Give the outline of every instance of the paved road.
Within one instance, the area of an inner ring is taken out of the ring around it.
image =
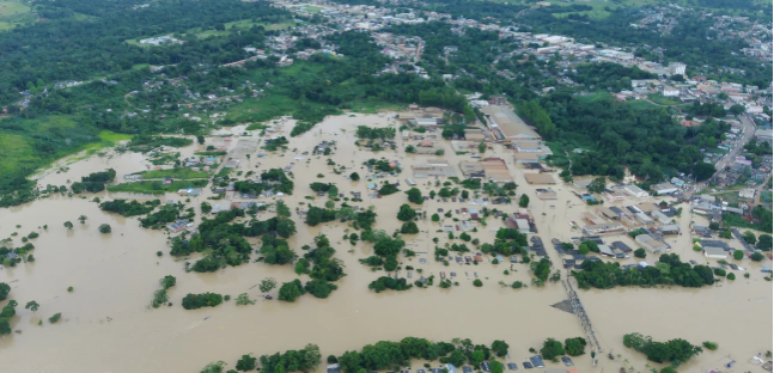
[[[748,116],[743,114],[737,117],[743,125],[743,138],[737,141],[736,145],[719,161],[715,165],[717,170],[716,174],[722,172],[726,166],[732,165],[736,156],[742,153],[744,145],[752,139],[755,133],[756,127],[753,121]],[[699,188],[697,192],[707,187],[707,182],[697,184]]]

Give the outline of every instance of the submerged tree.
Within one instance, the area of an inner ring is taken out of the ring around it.
[[[29,309],[33,312],[36,312],[39,308],[39,304],[35,301],[34,300],[29,302],[25,305],[25,309]]]
[[[270,277],[263,280],[262,280],[259,286],[260,291],[265,294],[269,292],[273,289],[276,288],[277,284],[276,280]]]

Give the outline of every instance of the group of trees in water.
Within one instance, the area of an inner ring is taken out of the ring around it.
[[[432,342],[423,338],[407,337],[398,342],[382,341],[364,346],[360,351],[347,351],[336,359],[344,373],[364,373],[370,371],[383,370],[398,366],[408,366],[412,359],[421,359],[431,361],[439,359],[441,363],[450,363],[457,367],[461,367],[467,363],[476,367],[482,362],[495,356],[502,357],[507,355],[509,346],[504,341],[496,340],[490,345],[475,344],[469,339],[463,339],[455,338],[452,343],[442,342]]]
[[[78,194],[84,192],[89,192],[93,193],[105,190],[105,184],[114,180],[116,173],[114,169],[111,168],[106,171],[92,173],[87,176],[82,177],[80,182],[73,182],[71,186],[73,193]]]
[[[578,282],[579,288],[586,289],[593,287],[603,289],[607,289],[619,286],[639,286],[648,287],[658,285],[676,285],[696,288],[714,284],[716,280],[712,269],[705,265],[692,265],[688,263],[681,262],[677,254],[662,254],[657,262],[644,268],[640,271],[636,268],[623,269],[619,263],[603,262],[597,262],[586,260],[581,264],[583,271],[573,271],[573,275]]]
[[[702,347],[694,345],[683,339],[678,338],[663,342],[654,341],[648,336],[644,336],[638,333],[631,333],[624,336],[623,340],[624,346],[631,348],[647,355],[647,359],[659,363],[670,363],[673,369],[686,362],[694,356],[703,352]],[[710,346],[717,348],[716,344],[709,342]],[[673,370],[669,372],[677,372]]]
[[[172,248],[170,252],[173,256],[182,256],[209,249],[210,253],[192,266],[193,270],[199,272],[210,272],[215,271],[228,265],[235,266],[248,262],[253,249],[245,237],[256,237],[263,236],[264,247],[260,251],[267,256],[267,260],[276,260],[283,256],[276,254],[283,251],[282,246],[289,252],[287,242],[282,239],[290,236],[296,232],[295,223],[290,218],[290,212],[285,205],[280,202],[277,206],[277,216],[268,219],[263,221],[253,220],[243,223],[232,223],[237,217],[245,216],[244,210],[236,208],[219,213],[215,218],[205,220],[199,225],[198,232],[185,241],[180,235],[172,240]]]

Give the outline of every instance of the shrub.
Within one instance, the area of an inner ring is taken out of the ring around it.
[[[222,295],[214,293],[207,292],[202,294],[188,294],[184,297],[182,301],[182,305],[186,310],[197,309],[203,307],[215,307],[222,303],[223,299]]]
[[[646,253],[645,249],[641,248],[639,248],[634,251],[634,256],[638,258],[644,258],[646,257]]]
[[[68,292],[72,292],[74,291],[74,287],[70,286],[70,288],[69,286],[67,290]]]
[[[236,300],[236,305],[242,305],[255,304],[255,301],[250,299],[248,294],[247,293],[243,293],[239,295],[238,296]]]
[[[715,351],[718,347],[718,345],[716,342],[706,341],[702,343],[702,345],[709,350]]]
[[[337,286],[322,279],[314,279],[306,283],[305,290],[317,298],[325,299],[329,296],[331,292],[337,289]]]
[[[403,224],[400,231],[403,234],[416,234],[420,232],[416,223],[412,221]]]
[[[756,252],[751,255],[751,260],[758,262],[762,261],[764,257],[761,253],[756,251]]]
[[[101,224],[99,227],[99,232],[103,234],[111,233],[112,230],[110,225],[106,224]]]
[[[733,280],[731,281],[735,280],[735,274],[733,273],[728,273],[726,277],[729,280]]]
[[[565,351],[561,343],[549,337],[544,343],[542,348],[541,348],[540,352],[543,358],[549,360],[556,361],[557,357],[564,355]]]
[[[725,277],[726,275],[726,271],[723,269],[719,268],[715,268],[714,270],[713,268],[713,273],[717,276],[721,277]]]
[[[327,362],[330,364],[334,364],[338,363],[338,360],[336,356],[334,355],[329,355],[327,359]]]
[[[474,286],[477,287],[482,287],[483,285],[482,281],[479,279],[475,279],[473,283]]]
[[[280,287],[278,299],[283,301],[294,302],[297,298],[306,293],[306,291],[303,286],[300,280],[296,279],[296,280],[289,282],[285,283]]]
[[[523,287],[523,283],[519,281],[516,281],[510,286],[514,289],[518,289]]]
[[[50,323],[56,323],[60,320],[61,316],[61,313],[57,313],[55,314],[49,318]]]
[[[702,250],[701,246],[697,245],[694,245],[693,248],[693,250],[698,252],[702,251]]]
[[[236,369],[240,371],[251,371],[256,370],[256,366],[257,358],[253,357],[249,355],[243,355],[241,359],[239,360],[238,361],[236,365]]]
[[[7,299],[7,297],[11,290],[10,286],[6,283],[2,282],[0,282],[0,301]]]
[[[586,340],[580,336],[576,338],[569,338],[565,340],[565,344],[564,348],[565,348],[567,354],[571,356],[582,356],[585,352]]]
[[[737,260],[742,260],[744,257],[744,252],[741,250],[735,250],[733,254],[734,259]]]

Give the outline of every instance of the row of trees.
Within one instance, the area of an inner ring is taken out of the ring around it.
[[[128,217],[147,214],[151,212],[156,206],[160,205],[160,201],[156,199],[152,201],[148,201],[141,203],[136,200],[128,201],[124,199],[115,199],[117,200],[103,202],[98,206],[104,211],[116,213],[125,217]]]
[[[549,338],[543,343],[543,347],[540,350],[541,356],[545,359],[553,361],[557,361],[557,358],[563,355],[578,356],[585,354],[586,340],[580,336],[575,338],[566,338],[563,346],[561,342],[555,340],[555,339]]]
[[[73,193],[78,194],[82,192],[91,192],[93,193],[103,191],[105,188],[105,184],[114,180],[116,173],[114,169],[111,168],[103,172],[92,173],[87,176],[82,177],[80,182],[74,182],[71,186]]]
[[[396,129],[392,127],[386,127],[382,128],[374,127],[370,127],[361,125],[357,127],[356,136],[361,139],[366,139],[373,140],[377,139],[382,140],[395,138],[396,133]]]
[[[624,345],[637,351],[646,354],[649,360],[659,363],[671,363],[672,367],[676,367],[686,362],[694,356],[703,352],[702,347],[693,345],[687,341],[679,338],[670,340],[666,342],[660,342],[652,341],[651,337],[642,335],[638,333],[631,333],[624,336],[623,341]]]
[[[421,359],[431,361],[439,359],[441,363],[449,363],[457,367],[461,367],[467,362],[474,366],[478,366],[482,362],[495,356],[502,357],[507,356],[509,345],[502,341],[496,340],[489,346],[481,344],[475,344],[469,339],[463,339],[455,338],[452,343],[442,342],[432,342],[424,338],[406,337],[399,342],[381,341],[371,345],[366,345],[359,351],[347,351],[337,359],[342,370],[346,373],[363,373],[376,370],[383,370],[397,366],[408,366],[412,359]]]
[[[573,276],[577,279],[579,288],[586,289],[593,287],[603,289],[608,289],[617,286],[640,286],[647,287],[657,285],[676,285],[695,288],[715,284],[715,279],[712,269],[704,265],[698,265],[692,266],[688,263],[681,262],[677,254],[661,254],[658,262],[639,271],[637,268],[622,269],[619,263],[592,262],[586,259],[581,265],[584,271],[573,271]]]
[[[192,294],[190,293],[185,296],[182,301],[182,305],[184,309],[189,310],[196,309],[204,307],[215,307],[219,305],[223,302],[223,297],[221,294],[206,292],[208,293],[196,294]]]

